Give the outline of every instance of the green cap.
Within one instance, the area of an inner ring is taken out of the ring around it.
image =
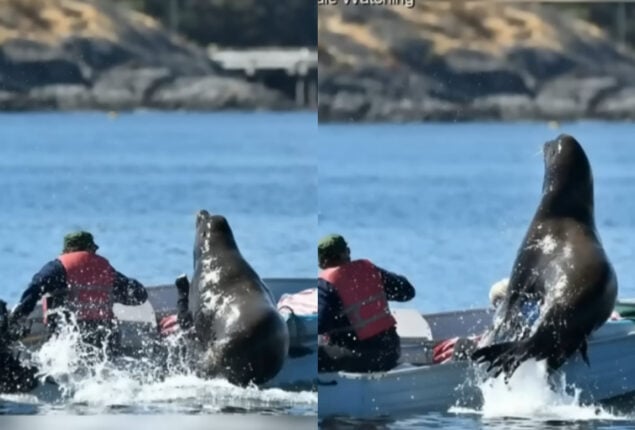
[[[94,250],[95,252],[99,247],[95,243],[92,234],[88,232],[84,231],[77,231],[79,232],[68,233],[64,238],[64,247],[63,252],[73,252]]]
[[[343,253],[347,251],[348,246],[345,240],[342,235],[336,234],[329,234],[321,239],[318,244],[318,261],[322,262],[334,259],[339,257]]]

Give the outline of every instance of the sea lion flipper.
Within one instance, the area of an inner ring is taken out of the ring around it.
[[[533,342],[528,341],[506,342],[500,343],[488,346],[478,349],[471,355],[471,359],[479,363],[489,363],[486,371],[491,377],[496,377],[502,373],[505,374],[506,383],[522,362],[535,355],[533,348]]]
[[[177,277],[175,281],[175,285],[177,289],[178,292],[182,294],[186,293],[190,293],[189,292],[190,285],[189,280],[186,274],[181,274],[181,275]]]
[[[175,282],[175,286],[177,290],[177,320],[181,328],[186,330],[193,326],[193,318],[191,313],[189,310],[189,292],[190,284],[187,275],[183,274],[176,278]]]

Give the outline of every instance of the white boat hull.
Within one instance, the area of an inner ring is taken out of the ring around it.
[[[168,315],[176,313],[176,288],[171,285],[148,288],[148,300],[143,306],[124,306],[118,303],[113,308],[120,325],[121,341],[124,354],[131,356],[145,356],[153,354],[146,349],[150,339],[159,339],[159,334],[157,321]],[[308,354],[297,358],[287,357],[283,368],[276,377],[264,385],[264,387],[278,387],[288,389],[315,389],[317,378],[317,321],[315,317],[305,324],[305,330],[301,333],[294,333],[298,338],[291,340],[307,349]],[[264,280],[277,301],[284,294],[291,294],[299,292],[305,289],[316,287],[316,280],[307,278],[274,278]],[[31,334],[22,341],[31,347],[36,348],[46,340],[46,329],[43,324],[41,307],[37,307],[29,317],[32,323]],[[289,331],[293,331],[292,322],[288,319]]]
[[[454,406],[477,408],[482,405],[482,395],[476,384],[476,368],[469,361],[452,361],[447,363],[416,366],[404,363],[389,372],[366,374],[340,372],[318,374],[319,417],[344,416],[367,418],[433,411],[444,412]],[[591,337],[589,345],[590,368],[576,355],[560,370],[565,374],[567,385],[571,384],[581,390],[580,400],[584,402],[598,402],[635,392],[635,324],[630,321],[609,322]],[[482,330],[464,330],[471,322],[480,327],[480,321],[486,319],[487,311],[468,311],[464,314],[457,312],[425,316],[435,339],[441,339],[478,333]],[[416,349],[415,340],[402,338],[405,351]],[[452,320],[456,321],[453,332],[446,324]],[[445,335],[437,337],[437,332]],[[479,312],[483,318],[477,317]]]

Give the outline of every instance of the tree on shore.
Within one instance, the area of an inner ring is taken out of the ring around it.
[[[202,45],[214,44],[235,47],[260,46],[317,46],[317,2],[313,0],[144,0],[119,0],[132,7],[158,18],[168,28],[176,25],[177,31],[189,39]]]

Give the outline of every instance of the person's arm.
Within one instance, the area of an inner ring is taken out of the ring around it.
[[[148,296],[145,287],[138,281],[134,279],[126,277],[126,276],[116,271],[116,275],[114,284],[113,295],[114,301],[129,306],[135,306],[143,304],[147,299]]]
[[[407,302],[415,297],[415,289],[406,277],[393,273],[381,268],[377,267],[381,274],[384,284],[384,288],[388,301]]]
[[[53,260],[45,265],[38,273],[34,275],[31,282],[23,294],[19,303],[12,313],[11,319],[14,321],[27,316],[31,313],[41,298],[46,294],[52,294],[60,291],[66,288],[66,276],[64,268],[59,260]]]
[[[336,292],[329,283],[322,279],[318,279],[318,334],[325,334],[332,330],[335,326],[335,317],[339,314],[338,309],[341,307],[339,298]]]

